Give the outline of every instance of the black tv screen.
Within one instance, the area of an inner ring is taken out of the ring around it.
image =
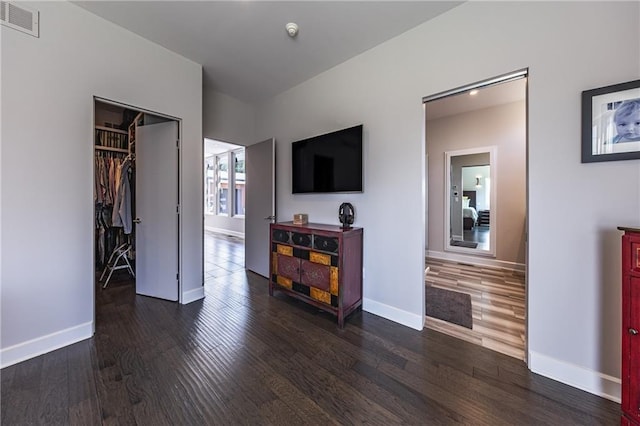
[[[363,124],[353,127],[314,137],[292,143],[292,193],[299,193],[362,192],[362,142]]]

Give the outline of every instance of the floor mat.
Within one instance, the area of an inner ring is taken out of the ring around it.
[[[431,317],[436,318],[455,324],[471,329],[473,324],[472,314],[471,297],[469,294],[452,291],[430,286],[426,286],[426,315]]]

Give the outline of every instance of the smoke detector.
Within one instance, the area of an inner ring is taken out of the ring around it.
[[[294,37],[297,35],[299,28],[297,24],[292,22],[291,23],[287,23],[285,27],[287,32],[289,36],[293,38]]]

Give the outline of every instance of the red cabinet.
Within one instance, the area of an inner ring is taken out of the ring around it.
[[[270,234],[271,252],[269,291],[271,296],[275,290],[284,292],[337,316],[339,327],[343,327],[345,317],[362,305],[362,228],[343,229],[334,225],[313,224],[295,225],[291,222],[271,224]]]
[[[640,282],[640,228],[634,228],[618,227],[625,232],[622,238],[622,349],[621,394],[623,416],[620,422],[624,425],[640,425]]]

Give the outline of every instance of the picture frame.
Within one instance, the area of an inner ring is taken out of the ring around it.
[[[582,163],[640,159],[640,79],[604,87],[588,90],[582,92]]]

